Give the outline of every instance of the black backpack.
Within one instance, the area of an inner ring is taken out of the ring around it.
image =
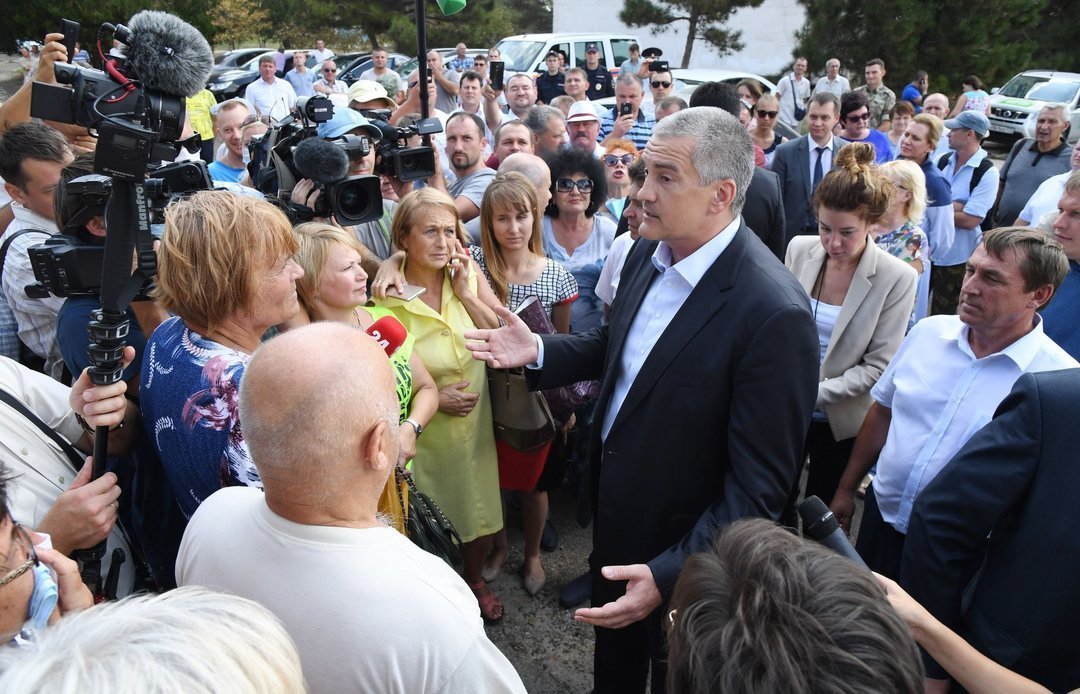
[[[984,175],[993,165],[988,156],[984,158],[977,166],[972,174],[969,187],[969,195],[972,194],[980,182]],[[996,215],[996,206],[988,210],[979,227],[984,231],[988,231],[994,227],[994,219]],[[939,170],[944,171],[952,157],[953,152],[950,151],[943,154],[937,164]]]

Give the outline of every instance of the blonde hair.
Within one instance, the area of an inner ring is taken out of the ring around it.
[[[904,214],[908,219],[916,224],[920,224],[923,220],[927,206],[927,191],[925,181],[925,175],[919,166],[910,160],[894,160],[881,165],[880,170],[883,175],[890,178],[895,177],[899,182],[898,187],[911,193],[911,199],[905,204]]]
[[[463,245],[468,244],[468,239],[462,226],[459,214],[453,200],[445,193],[434,188],[426,187],[412,192],[405,196],[400,202],[393,219],[391,229],[391,234],[395,245],[399,248],[404,248],[403,242],[415,226],[425,221],[424,217],[429,209],[433,207],[441,209],[453,215],[455,220],[456,236]]]
[[[263,275],[282,259],[296,254],[298,244],[288,219],[282,211],[267,201],[227,191],[202,191],[171,205],[165,210],[165,229],[158,254],[157,286],[153,296],[162,308],[179,316],[210,332],[231,315],[253,309],[256,294]]]
[[[318,290],[321,280],[321,275],[331,248],[336,243],[362,254],[362,246],[355,235],[339,227],[323,223],[309,222],[294,227],[298,245],[296,261],[304,271],[304,275],[297,282],[297,290],[299,302],[310,318],[315,319],[315,303],[318,298]]]
[[[493,220],[496,213],[503,210],[520,211],[529,211],[532,216],[532,231],[528,246],[530,252],[539,257],[544,258],[541,231],[541,216],[534,186],[523,174],[513,171],[499,173],[484,192],[480,214],[481,244],[488,273],[493,290],[501,303],[506,304],[508,296],[508,284],[505,273],[505,261],[502,248],[495,237],[493,226]]]
[[[835,157],[834,169],[826,175],[816,190],[812,201],[815,211],[822,207],[842,212],[855,212],[862,220],[872,224],[878,222],[887,212],[892,201],[893,189],[891,182],[884,178],[874,164],[875,152],[873,145],[856,141],[843,146]]]

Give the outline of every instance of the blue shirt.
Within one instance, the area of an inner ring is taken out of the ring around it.
[[[909,83],[902,91],[901,100],[909,102],[914,108],[916,114],[921,113],[922,107],[915,100],[922,97],[922,93],[913,83]]]
[[[955,151],[950,157],[946,167],[942,172],[945,178],[950,184],[952,201],[964,203],[963,209],[965,213],[981,219],[988,213],[996,199],[999,181],[998,169],[992,166],[986,171],[974,191],[970,190],[971,179],[975,169],[982,160],[988,156],[986,151],[980,148],[965,164],[957,169]],[[956,227],[954,242],[948,251],[938,254],[934,261],[939,266],[954,266],[964,264],[981,240],[981,229],[977,223],[973,228]]]
[[[1069,260],[1070,270],[1062,284],[1055,293],[1050,304],[1041,311],[1046,334],[1075,359],[1080,360],[1080,264],[1073,260]]]
[[[852,142],[865,142],[873,145],[876,153],[875,163],[882,164],[892,160],[891,144],[886,135],[878,130],[870,129],[867,136],[862,140],[856,140],[846,137],[841,138],[845,143]]]
[[[229,166],[217,159],[207,167],[211,178],[216,182],[225,182],[238,183],[246,170],[245,168],[234,168]]]
[[[57,341],[61,354],[70,373],[76,376],[85,368],[91,365],[87,352],[89,341],[87,327],[90,321],[90,313],[101,308],[100,299],[94,295],[87,297],[71,297],[66,300],[58,313],[57,322]],[[141,370],[141,362],[146,346],[146,339],[133,311],[128,307],[126,315],[130,325],[126,343],[134,347],[136,354],[135,359],[123,373],[123,380],[129,381]]]
[[[920,166],[924,174],[927,196],[924,219],[920,226],[927,235],[930,252],[925,259],[936,260],[937,254],[946,254],[953,244],[955,234],[954,217],[952,207],[952,195],[950,185],[936,165],[932,156],[928,156]]]
[[[655,123],[655,119],[639,108],[636,121],[624,138],[633,142],[638,151],[643,150],[652,134]],[[597,143],[601,142],[610,135],[616,118],[616,109],[612,108],[601,117]]]

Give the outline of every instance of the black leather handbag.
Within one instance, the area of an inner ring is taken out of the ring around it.
[[[408,536],[412,542],[425,551],[442,559],[453,568],[457,569],[463,565],[462,540],[451,522],[437,504],[427,495],[419,490],[411,476],[407,475],[399,468],[394,467],[398,482],[397,488],[401,497],[401,484],[403,480],[408,486],[407,516],[405,520],[405,526]],[[407,506],[402,498],[402,507]]]

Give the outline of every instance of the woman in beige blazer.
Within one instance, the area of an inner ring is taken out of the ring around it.
[[[870,391],[901,343],[915,302],[918,273],[905,263],[874,245],[869,231],[887,213],[895,190],[873,164],[875,154],[872,145],[853,143],[841,148],[834,168],[817,187],[813,202],[819,225],[819,236],[795,236],[787,248],[786,264],[810,296],[820,342],[820,377],[816,408],[805,444],[810,462],[806,496],[815,495],[830,503],[859,429],[871,403]]]

